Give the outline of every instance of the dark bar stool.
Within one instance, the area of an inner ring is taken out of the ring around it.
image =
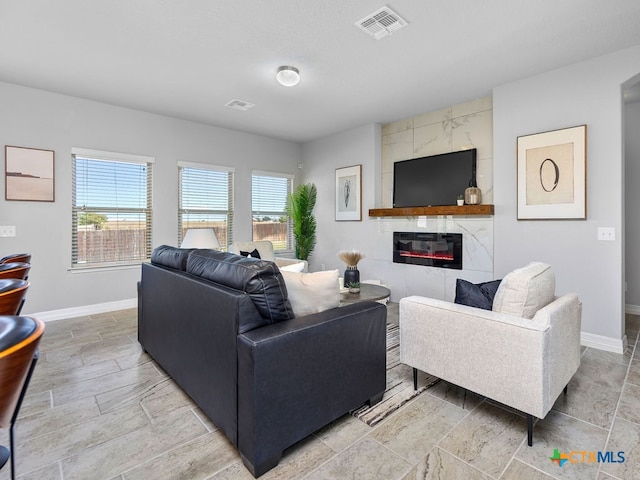
[[[29,282],[20,279],[11,278],[7,279],[0,279],[0,315],[18,315],[20,312],[24,303],[27,290],[29,286]]]
[[[25,253],[20,253],[18,254],[12,254],[4,257],[0,259],[0,264],[11,263],[31,263],[31,254]]]
[[[0,469],[10,458],[11,462],[11,479],[15,480],[14,443],[14,426],[32,374],[39,356],[38,347],[44,331],[44,323],[36,318],[21,316],[0,316],[0,429],[9,427],[10,439],[10,448],[0,446]]]
[[[11,262],[13,263],[0,264],[0,279],[15,278],[23,280],[27,278],[32,264],[20,262]]]

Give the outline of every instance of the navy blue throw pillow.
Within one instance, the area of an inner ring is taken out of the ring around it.
[[[456,284],[456,294],[454,302],[460,304],[488,310],[492,310],[493,300],[500,284],[501,280],[497,280],[476,284],[467,281],[462,279],[457,279]]]
[[[240,254],[245,257],[249,257],[259,259],[261,259],[260,255],[257,249],[254,249],[252,252],[240,251]]]

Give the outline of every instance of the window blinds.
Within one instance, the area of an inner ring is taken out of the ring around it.
[[[179,162],[179,212],[178,227],[179,243],[181,243],[188,228],[213,228],[221,246],[224,251],[233,240],[233,196],[234,170],[229,168]]]
[[[252,205],[253,227],[253,240],[271,240],[275,250],[291,250],[293,244],[290,223],[286,211],[287,197],[292,192],[293,175],[262,172],[253,172],[252,179]]]
[[[72,193],[72,267],[81,267],[104,266],[138,263],[150,257],[151,251],[152,211],[152,171],[153,159],[131,155],[111,154],[115,158],[125,159],[109,159],[109,152],[96,152],[96,156],[91,156],[91,151],[74,149],[72,167],[73,184]]]

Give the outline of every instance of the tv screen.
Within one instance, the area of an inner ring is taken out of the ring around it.
[[[395,162],[394,169],[393,207],[406,207],[437,206],[444,205],[455,205],[458,195],[464,194],[465,189],[471,185],[476,185],[476,149],[461,151]]]

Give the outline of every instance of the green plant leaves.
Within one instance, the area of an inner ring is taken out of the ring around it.
[[[294,192],[290,194],[287,200],[287,213],[291,219],[294,237],[296,245],[296,258],[307,261],[316,244],[316,220],[312,213],[316,203],[317,191],[316,186],[311,183],[309,184],[299,185]]]

